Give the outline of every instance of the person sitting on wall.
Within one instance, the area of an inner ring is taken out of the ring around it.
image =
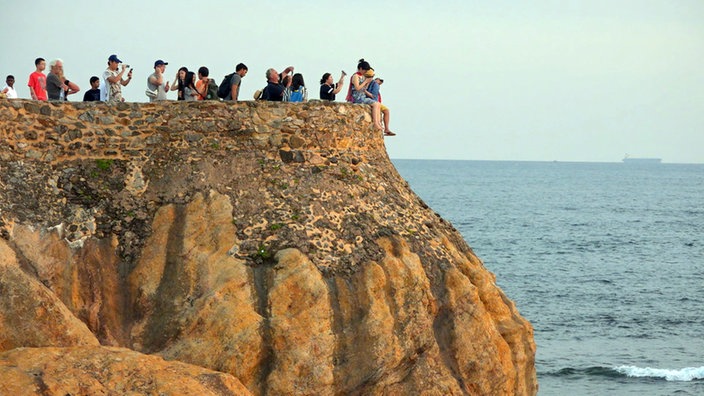
[[[375,70],[371,69],[365,73],[365,78],[372,78],[372,82],[368,85],[367,90],[367,96],[378,102],[379,102],[384,126],[384,136],[395,136],[396,134],[389,129],[390,115],[389,109],[382,102],[380,92],[380,87],[384,80],[380,78],[374,78],[374,71]]]
[[[367,96],[366,89],[373,79],[365,77],[365,73],[371,69],[371,67],[369,63],[363,59],[360,59],[356,73],[352,75],[347,97],[348,102],[360,104],[369,104],[372,108],[372,119],[374,126],[380,130],[384,130],[384,128],[381,124],[380,119],[380,103]]]

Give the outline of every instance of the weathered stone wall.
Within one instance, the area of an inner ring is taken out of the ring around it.
[[[81,102],[77,103],[6,100],[0,102],[0,119],[4,120],[1,138],[4,145],[1,155],[3,160],[31,159],[55,163],[75,159],[134,159],[147,158],[164,147],[197,149],[199,157],[218,150],[233,154],[253,148],[279,148],[282,161],[304,162],[303,153],[312,149],[307,161],[313,164],[320,164],[326,161],[313,155],[330,150],[347,150],[354,146],[356,150],[381,149],[380,139],[370,139],[372,133],[362,133],[352,125],[361,121],[369,122],[370,116],[364,107],[322,102],[292,105],[284,105],[267,102],[246,102],[232,103],[208,101],[178,103],[178,108],[167,102],[143,104],[135,103],[123,103],[112,105],[96,102]],[[251,146],[238,145],[241,136],[247,136]]]
[[[169,102],[146,104],[46,103],[0,100],[0,257],[8,275],[0,278],[0,348],[104,345],[130,349],[234,375],[253,394],[536,394],[533,331],[452,225],[433,212],[409,188],[388,159],[380,132],[372,130],[367,106],[317,102],[302,104],[277,103]],[[0,354],[0,383],[9,358],[44,365],[36,351],[26,358],[14,350]],[[33,335],[15,327],[19,317],[44,330]],[[83,348],[78,356],[107,353],[95,346]],[[58,319],[53,329],[48,327],[45,310]],[[26,286],[8,285],[19,280]]]

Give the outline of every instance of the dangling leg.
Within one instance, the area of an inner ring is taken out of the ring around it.
[[[384,136],[395,136],[396,134],[390,130],[389,124],[390,122],[390,113],[388,107],[387,107],[382,104],[381,103],[380,107],[383,114],[384,132]]]
[[[378,102],[373,102],[372,105],[372,119],[375,126],[377,128],[382,131],[384,128],[381,124],[380,120],[381,116],[380,109],[380,103]]]

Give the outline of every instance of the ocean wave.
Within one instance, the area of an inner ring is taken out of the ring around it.
[[[680,369],[661,369],[646,367],[645,368],[634,366],[619,366],[614,368],[614,370],[629,377],[639,377],[662,378],[668,381],[691,381],[704,379],[704,366],[700,367],[688,367]]]
[[[550,376],[561,377],[586,376],[590,376],[609,377],[614,378],[618,377],[647,378],[663,379],[667,381],[677,381],[686,382],[704,379],[704,366],[700,367],[688,367],[680,369],[660,369],[647,367],[625,366],[607,367],[597,366],[580,369],[570,367],[551,372],[545,373]]]
[[[614,377],[620,377],[623,375],[608,367],[593,366],[595,367],[581,368],[581,369],[569,367],[561,369],[556,371],[544,373],[549,376],[560,377],[585,376],[591,376]]]

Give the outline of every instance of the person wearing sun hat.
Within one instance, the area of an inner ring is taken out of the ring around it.
[[[165,68],[168,63],[160,59],[155,61],[154,66],[154,72],[147,79],[147,95],[149,98],[150,102],[156,101],[167,100],[166,93],[169,89],[169,84],[168,80],[164,78]]]
[[[379,103],[384,127],[384,136],[395,136],[396,134],[389,129],[390,117],[390,113],[389,108],[382,103],[380,91],[380,87],[384,80],[375,76],[374,69],[371,69],[365,73],[365,77],[372,79],[372,80],[367,87],[365,94],[372,99]]]
[[[128,85],[132,78],[132,72],[131,68],[127,74],[127,79],[122,79],[128,66],[123,63],[114,53],[108,59],[108,67],[103,74],[103,83],[101,86],[101,100],[109,102],[124,102],[121,91],[121,87]],[[122,64],[120,71],[118,73],[118,66]]]

